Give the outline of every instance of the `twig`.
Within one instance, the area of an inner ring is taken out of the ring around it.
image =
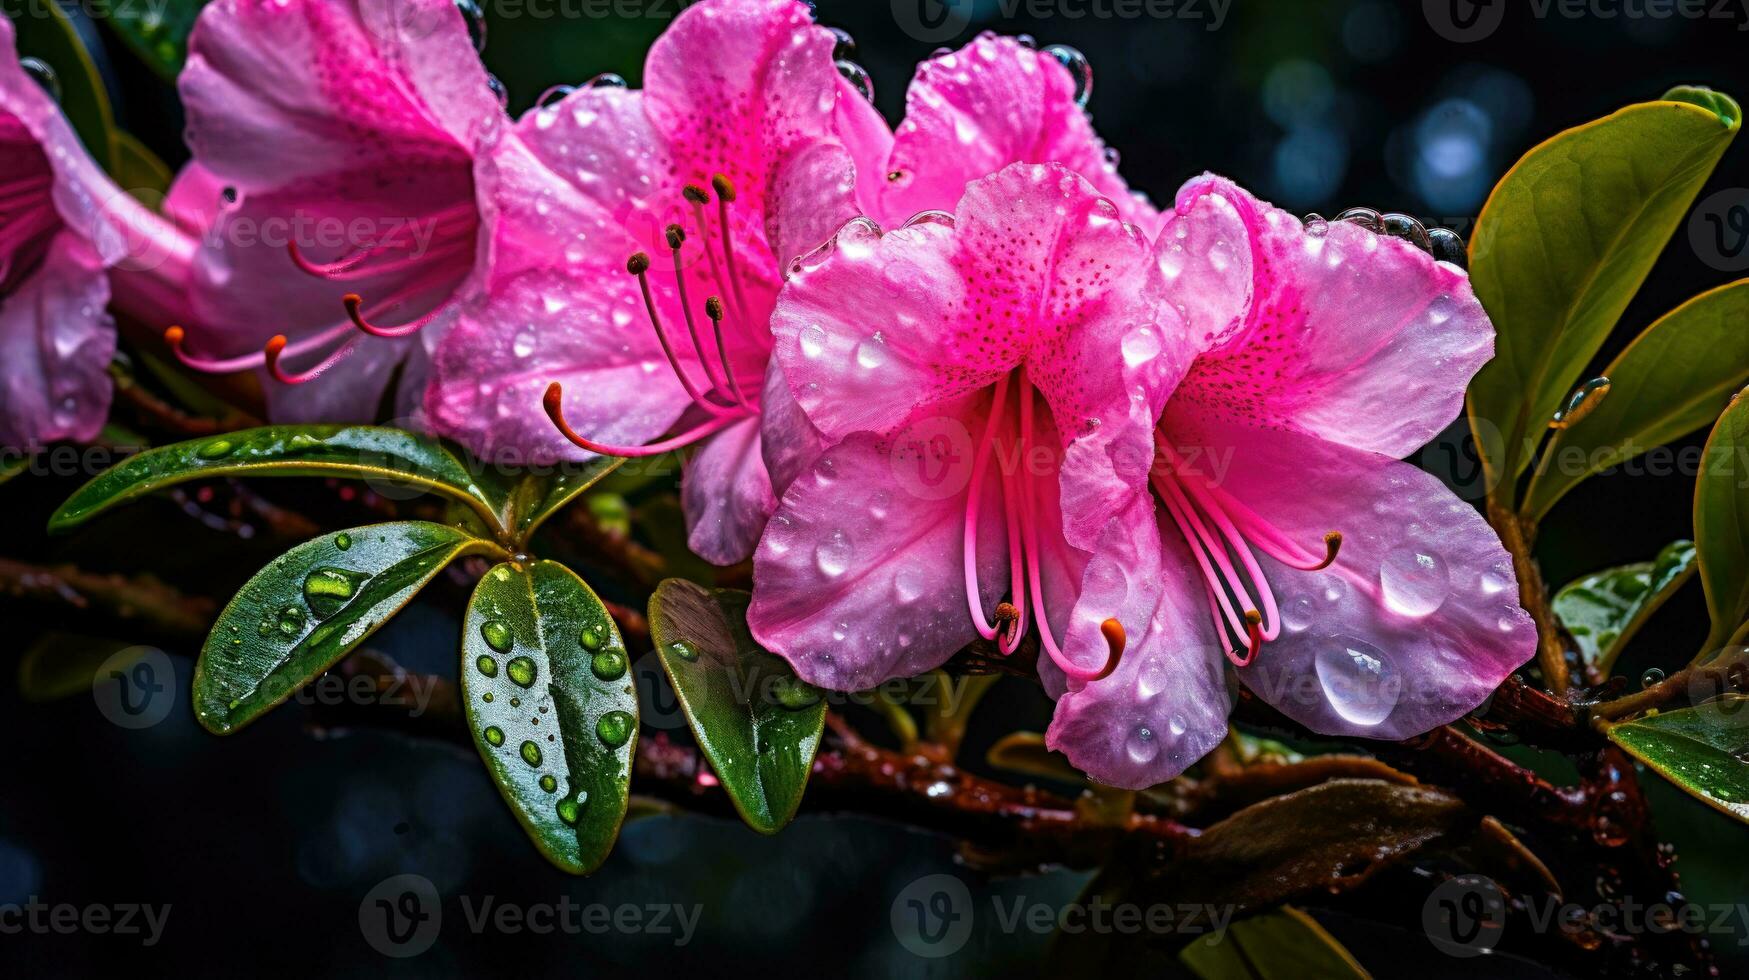
[[[46,567],[0,557],[0,595],[26,607],[45,619],[87,631],[91,630],[93,617],[125,634],[134,633],[145,639],[183,643],[203,639],[219,605],[210,598],[187,595],[153,578],[90,573],[69,565]]]

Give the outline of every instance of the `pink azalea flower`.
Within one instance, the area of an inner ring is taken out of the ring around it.
[[[185,363],[206,371],[264,370],[281,382],[310,382],[299,388],[268,385],[270,416],[298,421],[370,419],[398,368],[402,394],[422,392],[427,348],[435,343],[474,267],[483,220],[475,189],[475,161],[509,122],[476,53],[464,17],[451,0],[218,0],[202,10],[178,86],[188,114],[187,138],[195,157],[172,193],[171,212],[209,225],[191,277],[192,323],[167,335]]]
[[[12,23],[0,17],[0,447],[29,448],[60,439],[87,440],[95,437],[107,416],[112,390],[108,369],[116,343],[114,323],[107,309],[112,294],[108,271],[118,277],[118,295],[163,263],[187,252],[187,243],[109,181],[82,146],[55,102],[19,64]]]
[[[1185,185],[1156,245],[1170,300],[1181,311],[1202,351],[1168,402],[1156,432],[1159,457],[1152,479],[1162,535],[1142,574],[1163,588],[1156,629],[1132,642],[1116,672],[1098,683],[1052,680],[1062,693],[1047,742],[1100,781],[1137,789],[1174,776],[1224,737],[1229,699],[1224,667],[1230,659],[1242,683],[1314,732],[1400,739],[1426,731],[1472,710],[1535,651],[1535,629],[1520,605],[1510,558],[1481,516],[1430,475],[1402,461],[1458,415],[1468,380],[1492,354],[1493,331],[1463,272],[1397,240],[1344,221],[1308,228],[1222,179],[1204,176]]]
[[[748,557],[790,469],[811,452],[814,436],[793,406],[781,378],[768,377],[771,309],[788,263],[858,213],[854,159],[885,154],[885,125],[833,65],[834,35],[813,23],[807,6],[787,0],[707,0],[686,9],[648,52],[644,91],[595,83],[530,112],[516,124],[513,151],[494,156],[481,179],[494,211],[490,278],[439,350],[425,408],[436,427],[486,458],[545,461],[603,453],[640,457],[699,443],[682,485],[692,549],[723,565]]]
[[[953,216],[931,215],[885,234],[867,220],[847,227],[788,284],[777,305],[775,355],[803,410],[832,446],[788,489],[758,548],[749,624],[756,638],[820,687],[856,689],[937,666],[980,634],[1010,653],[1033,628],[1055,672],[1092,683],[1122,649],[1125,631],[1148,624],[1156,596],[1129,582],[1139,539],[1158,538],[1147,489],[1153,422],[1192,354],[1181,323],[1159,297],[1160,280],[1144,234],[1087,180],[1058,165],[1015,164],[969,185]]]

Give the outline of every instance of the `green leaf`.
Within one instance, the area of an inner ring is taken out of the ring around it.
[[[126,669],[152,649],[123,640],[56,631],[50,631],[33,642],[19,659],[16,686],[19,695],[27,701],[50,701],[81,694],[89,695],[96,672],[116,654],[132,649],[136,655],[109,665],[114,669]]]
[[[1233,923],[1225,930],[1191,942],[1179,953],[1179,959],[1202,980],[1297,980],[1308,977],[1330,980],[1371,977],[1349,952],[1313,918],[1297,908],[1288,906]]]
[[[150,3],[114,5],[109,22],[112,29],[143,62],[164,80],[173,84],[186,59],[188,39],[205,0],[154,0]]]
[[[217,734],[227,734],[253,721],[345,656],[404,606],[432,577],[461,555],[496,551],[497,546],[443,525],[424,522],[397,522],[354,528],[307,542],[282,555],[253,577],[222,611],[203,647],[193,683],[193,701],[200,724]]]
[[[616,457],[597,457],[583,464],[564,464],[553,473],[528,476],[508,482],[504,491],[505,509],[504,526],[512,529],[525,542],[544,521],[620,467],[627,460]]]
[[[150,207],[156,208],[161,205],[173,179],[173,173],[160,158],[131,134],[118,129],[111,134],[112,158],[114,162],[112,173],[115,183]]]
[[[1683,790],[1728,815],[1749,824],[1749,698],[1733,694],[1698,706],[1659,713],[1609,727],[1610,739]]]
[[[113,111],[99,72],[67,16],[54,3],[35,3],[24,9],[12,22],[16,30],[19,57],[36,57],[55,73],[60,92],[59,105],[84,147],[105,170],[111,169],[111,134],[114,129]]]
[[[361,479],[386,488],[410,488],[443,494],[469,505],[496,527],[500,511],[478,484],[461,457],[439,443],[401,430],[373,426],[289,425],[257,428],[161,447],[140,453],[99,475],[73,494],[49,520],[50,532],[64,532],[113,507],[169,486],[193,480],[230,476],[331,476]]]
[[[464,626],[461,676],[468,718],[478,750],[520,823],[549,861],[567,872],[584,875],[598,867],[611,849],[628,806],[628,785],[637,735],[638,705],[624,644],[609,613],[594,592],[568,568],[544,560],[529,566],[499,564],[483,578],[470,601]]]
[[[800,680],[786,661],[759,648],[744,622],[750,595],[741,591],[708,589],[682,579],[662,581],[648,604],[652,640],[701,748],[744,821],[759,833],[775,833],[793,818],[802,797],[823,730],[826,706],[820,691]]]
[[[1749,617],[1749,399],[1737,394],[1720,417],[1706,443],[1697,480],[1693,518],[1699,570],[1711,619],[1711,631],[1702,653],[1706,657],[1721,649]]]
[[[1524,511],[1539,520],[1562,496],[1587,477],[1710,424],[1732,394],[1749,380],[1749,285],[1746,279],[1703,293],[1660,318],[1630,344],[1603,372],[1611,383],[1608,395],[1572,427],[1555,432],[1528,490]]]
[[[1645,622],[1695,571],[1695,547],[1691,541],[1677,541],[1665,547],[1654,561],[1631,564],[1586,575],[1562,588],[1553,600],[1553,609],[1579,646],[1582,657],[1606,676],[1618,655]]]
[[[1502,436],[1493,458],[1483,459],[1505,504],[1516,500],[1516,481],[1553,415],[1646,276],[1739,127],[1735,102],[1713,92],[1707,106],[1697,105],[1701,90],[1673,90],[1664,100],[1633,105],[1597,121],[1564,132],[1530,150],[1496,186],[1480,214],[1471,245],[1471,280],[1497,331],[1496,355],[1478,374],[1468,390],[1471,414],[1498,427]]]

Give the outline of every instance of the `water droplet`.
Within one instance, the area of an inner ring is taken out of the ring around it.
[[[594,651],[600,649],[603,641],[602,633],[594,627],[588,627],[583,630],[580,636],[580,643],[585,650]]]
[[[506,672],[510,679],[518,685],[524,688],[532,687],[535,682],[538,672],[537,668],[533,660],[526,656],[519,656],[510,660],[506,665]]]
[[[1156,358],[1161,353],[1161,341],[1155,330],[1151,326],[1143,325],[1135,328],[1125,335],[1121,342],[1122,355],[1126,364],[1131,367],[1138,367]]]
[[[323,567],[312,570],[303,582],[303,594],[306,602],[318,618],[327,619],[340,611],[356,595],[359,584],[370,577],[363,573],[331,567]]]
[[[1371,726],[1380,723],[1390,715],[1400,695],[1400,681],[1396,671],[1381,650],[1365,641],[1343,636],[1333,636],[1322,640],[1315,657],[1315,671],[1330,705],[1341,718],[1358,725]]]
[[[1550,423],[1550,428],[1561,429],[1567,428],[1577,423],[1597,408],[1608,394],[1612,386],[1611,380],[1606,377],[1598,377],[1586,382],[1571,394],[1564,407],[1556,411]]]
[[[1494,595],[1503,591],[1508,587],[1509,581],[1501,576],[1490,572],[1484,572],[1480,577],[1479,583],[1482,592],[1486,595]]]
[[[1300,632],[1310,627],[1316,620],[1316,607],[1311,597],[1302,595],[1289,600],[1280,607],[1283,625],[1289,632]]]
[[[811,359],[817,357],[824,352],[827,341],[827,336],[823,327],[816,323],[809,323],[800,332],[798,338],[803,355]]]
[[[906,605],[916,601],[924,592],[924,576],[922,568],[915,564],[902,567],[895,575],[893,582],[894,599],[901,605]]]
[[[59,103],[64,94],[57,74],[50,65],[38,58],[32,57],[19,58],[19,65],[40,87],[44,89],[55,102]]]
[[[501,108],[507,108],[510,96],[506,87],[502,81],[494,75],[488,75],[487,84],[489,89],[496,98]]]
[[[839,74],[852,84],[862,96],[866,100],[872,105],[875,100],[874,83],[869,73],[861,65],[851,60],[841,60],[834,62]]]
[[[625,745],[633,732],[633,720],[631,715],[624,711],[615,710],[602,715],[597,724],[596,729],[597,736],[605,745],[616,748]]]
[[[584,84],[586,88],[628,88],[628,82],[618,74],[607,72],[595,75]]]
[[[483,735],[486,741],[491,745],[495,747],[502,746],[504,739],[504,734],[501,729],[495,726],[485,728]]]
[[[668,649],[673,655],[686,662],[694,662],[698,660],[699,652],[696,647],[685,641],[677,641],[669,645]]]
[[[276,625],[278,632],[285,636],[290,637],[298,635],[303,629],[307,620],[304,610],[296,606],[286,606],[279,611],[277,618]]]
[[[548,793],[556,792],[557,786],[557,779],[550,774],[545,774],[540,777],[539,784],[542,790]]]
[[[605,650],[595,654],[591,661],[592,672],[600,679],[606,681],[616,680],[625,674],[627,666],[625,655],[615,650]]]
[[[196,454],[203,459],[219,459],[230,455],[236,448],[235,444],[226,439],[216,439],[199,447]]]
[[[532,767],[537,767],[541,764],[543,757],[540,747],[534,742],[525,740],[521,745],[519,751],[521,758]]]
[[[1053,57],[1068,70],[1074,81],[1074,100],[1078,106],[1085,108],[1091,97],[1093,78],[1092,67],[1086,56],[1073,47],[1058,44],[1047,47],[1044,52]]]
[[[1405,616],[1417,618],[1429,615],[1443,604],[1450,591],[1449,571],[1438,556],[1430,551],[1406,548],[1390,553],[1380,565],[1379,577],[1385,603],[1393,611]]]
[[[455,0],[455,5],[465,20],[469,37],[476,51],[484,53],[486,44],[486,24],[485,17],[478,0]]]
[[[342,551],[350,549],[352,543],[352,539],[350,535],[346,533],[340,533],[334,540],[335,547]]]
[[[481,625],[480,630],[482,637],[489,647],[500,653],[508,652],[514,645],[514,637],[511,628],[504,622],[497,620],[488,620]]]
[[[849,539],[842,530],[834,530],[826,539],[816,546],[815,553],[816,565],[823,574],[834,579],[847,571],[854,549]]]
[[[858,366],[866,370],[875,370],[885,365],[889,359],[889,353],[881,333],[876,334],[860,343],[856,351],[856,359]]]
[[[536,102],[537,108],[549,108],[575,91],[575,86],[561,84],[552,86],[543,92]]]
[[[476,668],[483,675],[487,677],[496,677],[498,673],[498,665],[490,656],[482,654],[477,657],[476,662]]]
[[[1665,678],[1665,672],[1659,668],[1653,667],[1646,670],[1641,677],[1641,682],[1642,688],[1650,688],[1662,682]]]
[[[1153,730],[1146,726],[1138,726],[1130,732],[1125,745],[1127,754],[1134,763],[1146,764],[1154,760],[1158,755],[1160,747],[1159,742]]]
[[[788,710],[800,710],[816,704],[820,701],[820,691],[791,675],[783,675],[773,679],[772,694],[777,703]]]
[[[1305,232],[1311,238],[1322,238],[1327,234],[1329,225],[1327,220],[1318,213],[1310,213],[1304,218]]]

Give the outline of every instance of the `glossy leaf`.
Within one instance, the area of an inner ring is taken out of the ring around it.
[[[799,679],[786,661],[759,648],[748,631],[745,618],[749,595],[741,591],[709,589],[684,580],[668,579],[659,586],[648,605],[652,639],[701,749],[745,822],[762,833],[775,833],[792,819],[801,801],[822,733],[826,708],[821,692]]]
[[[1527,493],[1525,511],[1538,520],[1566,493],[1590,475],[1711,424],[1731,396],[1749,379],[1749,280],[1742,280],[1696,296],[1652,324],[1602,372],[1611,382],[1610,391],[1584,419],[1555,434]]]
[[[200,724],[217,734],[227,734],[255,720],[344,657],[396,613],[447,564],[465,554],[495,551],[496,546],[444,525],[425,522],[398,522],[360,527],[330,534],[295,547],[255,575],[222,611],[203,647],[193,683],[193,701]]]
[[[1723,95],[1681,88],[1658,101],[1638,104],[1558,135],[1529,151],[1496,186],[1479,216],[1470,252],[1471,282],[1497,329],[1496,354],[1471,383],[1468,402],[1474,419],[1497,426],[1502,440],[1479,440],[1494,451],[1485,461],[1497,493],[1509,505],[1516,499],[1516,482],[1548,423],[1645,278],[1741,124],[1736,104]]]
[[[1732,695],[1693,707],[1658,713],[1609,727],[1610,739],[1683,790],[1723,812],[1749,824],[1749,698]]]
[[[1352,955],[1311,916],[1288,905],[1277,910],[1234,922],[1225,930],[1188,943],[1178,957],[1200,980],[1280,980],[1366,978],[1371,976]]]
[[[1701,469],[1697,479],[1693,521],[1698,564],[1712,625],[1702,656],[1718,652],[1749,618],[1749,399],[1738,394],[1719,418],[1705,446]]]
[[[547,519],[621,466],[627,460],[617,457],[597,457],[584,464],[566,464],[552,473],[527,476],[507,483],[504,499],[506,504],[504,526],[513,529],[524,541]]]
[[[100,74],[66,14],[53,3],[34,3],[12,20],[17,36],[18,53],[21,58],[35,57],[48,66],[55,74],[60,93],[59,104],[83,145],[96,161],[107,170],[112,170],[111,140],[114,124],[112,108]]]
[[[18,659],[16,689],[22,699],[39,702],[90,694],[96,673],[112,656],[130,649],[138,655],[109,664],[112,669],[126,670],[151,648],[132,644],[123,640],[56,631],[50,631],[35,639]]]
[[[1695,573],[1695,547],[1691,541],[1676,541],[1662,550],[1654,561],[1631,564],[1590,574],[1564,586],[1553,599],[1553,608],[1578,645],[1584,659],[1606,675],[1621,651],[1646,620]]]
[[[517,819],[548,860],[568,873],[585,874],[599,866],[611,849],[628,806],[628,787],[638,728],[638,703],[623,641],[609,613],[589,586],[563,565],[545,560],[531,565],[499,564],[482,579],[471,598],[464,625],[461,676],[469,723],[476,746]]]
[[[153,0],[149,3],[125,3],[115,5],[109,22],[114,31],[145,64],[167,82],[173,83],[186,60],[188,39],[205,0]]]
[[[495,525],[501,511],[480,487],[461,457],[440,443],[397,429],[370,426],[294,425],[262,427],[170,445],[142,452],[100,474],[73,494],[49,520],[50,532],[66,531],[113,507],[161,489],[192,480],[229,476],[327,476],[359,479],[387,487],[416,489],[444,494],[469,505]]]

